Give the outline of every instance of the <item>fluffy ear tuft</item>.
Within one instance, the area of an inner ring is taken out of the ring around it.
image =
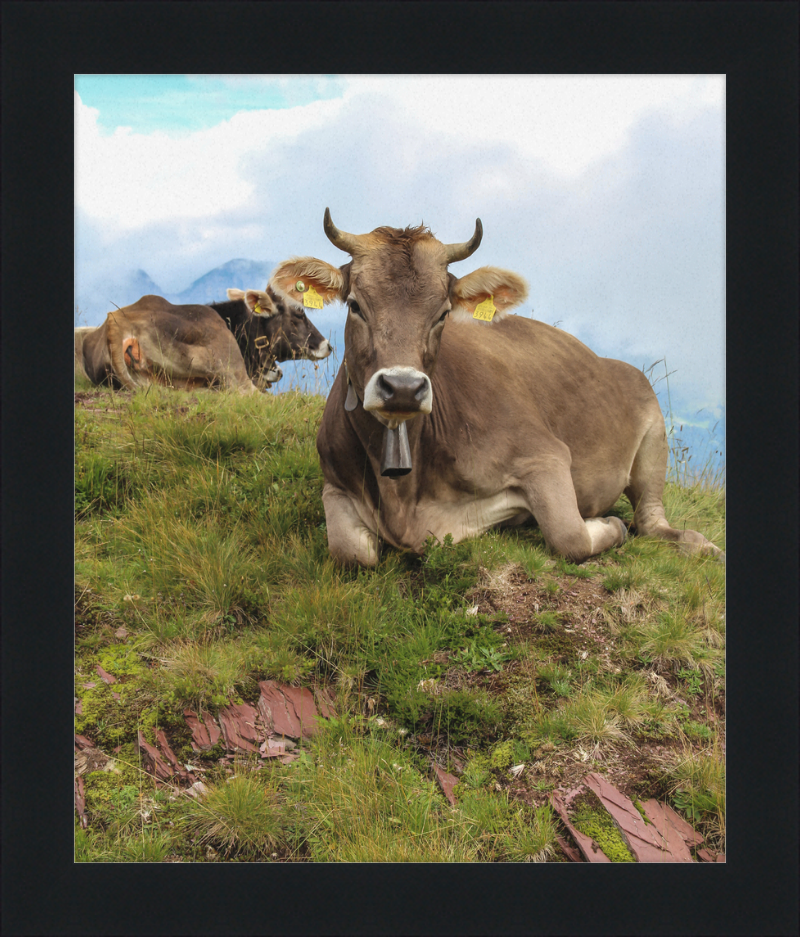
[[[244,291],[240,289],[233,288],[229,288],[226,292],[229,300],[240,300],[244,298]]]
[[[507,315],[511,310],[525,301],[528,294],[528,286],[525,280],[515,273],[498,268],[486,266],[478,269],[456,281],[451,289],[451,318],[457,321],[481,321],[474,317],[477,306],[486,300],[491,299],[495,309],[491,322],[499,321]]]
[[[264,291],[250,289],[243,292],[243,296],[245,303],[251,314],[268,317],[273,316],[278,311],[268,293]]]
[[[312,257],[294,257],[277,265],[268,284],[293,302],[303,305],[303,296],[311,286],[322,299],[324,305],[339,299],[344,281],[343,275],[339,269],[325,262]],[[305,289],[296,290],[297,282],[301,282]]]

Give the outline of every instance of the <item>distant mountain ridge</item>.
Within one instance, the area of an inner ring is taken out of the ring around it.
[[[226,290],[233,287],[243,289],[252,288],[263,289],[276,263],[236,258],[212,269],[197,279],[187,288],[177,293],[167,292],[151,278],[145,270],[139,269],[107,279],[103,278],[88,285],[74,298],[77,309],[74,317],[76,326],[83,325],[97,326],[103,322],[108,312],[115,308],[133,304],[144,295],[153,294],[165,297],[169,301],[176,304],[206,304],[227,299]]]
[[[249,289],[247,288],[263,289],[276,264],[238,258],[231,260],[224,264],[213,269],[196,280],[186,289],[177,294],[173,294],[168,297],[172,302],[183,304],[199,303],[206,304],[210,302],[223,301],[227,299],[226,290],[230,288]]]

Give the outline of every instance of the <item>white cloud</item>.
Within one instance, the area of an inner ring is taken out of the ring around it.
[[[631,126],[647,112],[659,109],[679,121],[705,107],[720,105],[725,85],[721,76],[562,76],[554,75],[464,76],[381,76],[352,78],[346,96],[375,93],[399,103],[405,122],[421,131],[455,137],[464,153],[496,144],[506,144],[522,157],[543,161],[550,170],[561,176],[574,177],[624,145]]]

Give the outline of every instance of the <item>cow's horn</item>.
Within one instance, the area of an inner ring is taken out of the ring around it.
[[[478,218],[476,222],[475,232],[469,241],[458,244],[451,244],[445,245],[446,259],[447,264],[465,259],[475,252],[481,243],[483,231],[481,220]]]
[[[359,236],[342,231],[335,226],[332,221],[329,208],[326,206],[324,217],[324,231],[329,240],[338,248],[351,254],[351,256],[359,241]]]

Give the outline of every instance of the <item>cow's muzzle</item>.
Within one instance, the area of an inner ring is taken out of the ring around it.
[[[432,408],[432,391],[430,379],[422,372],[410,367],[380,368],[370,379],[365,389],[363,405],[365,410],[378,417],[381,421],[393,428],[420,413],[430,413]]]

